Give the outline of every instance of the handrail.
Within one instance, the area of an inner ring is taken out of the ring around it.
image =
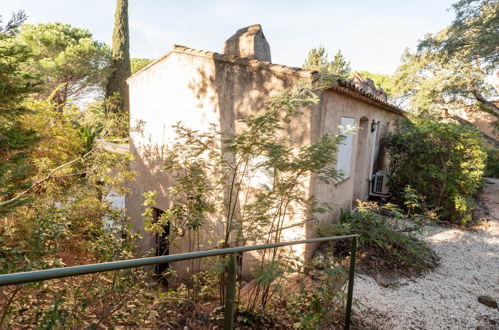
[[[232,261],[236,254],[251,251],[294,245],[348,239],[352,239],[352,248],[350,264],[345,324],[345,329],[349,329],[350,325],[351,308],[353,295],[353,286],[355,266],[357,239],[360,235],[355,234],[351,235],[334,236],[265,244],[194,252],[153,257],[142,258],[100,263],[33,271],[15,273],[0,275],[0,287],[10,285],[41,281],[80,275],[124,269],[140,267],[177,261],[231,254],[231,259],[229,262],[228,277],[233,283],[228,283],[227,288],[227,297],[234,297],[235,286],[235,262]],[[226,311],[225,315],[230,317],[225,319],[225,329],[233,329],[233,304],[226,304]]]

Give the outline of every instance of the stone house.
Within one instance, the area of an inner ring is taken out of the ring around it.
[[[154,190],[158,193],[156,209],[158,215],[170,206],[167,190],[172,181],[170,175],[161,168],[165,161],[163,152],[174,133],[171,126],[180,121],[195,129],[206,130],[211,123],[217,123],[224,134],[236,133],[240,127],[239,119],[262,109],[265,102],[278,91],[300,82],[310,82],[317,78],[318,72],[271,63],[270,48],[259,24],[240,30],[225,42],[223,54],[174,45],[172,50],[129,78],[130,112],[131,127],[141,126],[130,134],[130,149],[135,159],[131,168],[140,174],[131,187],[131,193],[126,198],[126,209],[135,226],[144,235],[143,248],[150,248],[159,245],[157,238],[144,231],[141,214],[144,210],[142,192]],[[344,211],[351,209],[356,199],[367,200],[369,193],[369,184],[372,176],[380,167],[378,160],[380,137],[387,131],[404,115],[402,111],[386,102],[386,95],[371,82],[357,76],[351,81],[339,80],[337,85],[319,93],[320,102],[306,110],[303,116],[290,122],[285,130],[296,144],[309,144],[328,132],[338,133],[338,126],[359,126],[358,134],[348,134],[338,153],[338,166],[345,174],[344,179],[334,185],[325,185],[312,180],[304,184],[303,191],[308,196],[314,196],[320,202],[333,202],[334,206],[329,213],[317,215],[319,221],[333,221]],[[309,222],[282,232],[285,240],[315,237],[316,233],[316,224]],[[211,248],[221,238],[216,228],[202,232],[201,250]],[[296,251],[302,258],[309,258],[315,246],[296,246]],[[187,252],[185,244],[157,251],[173,253]],[[288,222],[293,223],[309,215],[299,214]],[[180,263],[176,268],[180,270],[189,265]]]

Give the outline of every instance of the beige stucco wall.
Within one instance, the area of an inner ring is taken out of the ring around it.
[[[387,132],[395,128],[396,123],[402,116],[373,105],[328,89],[322,95],[320,113],[316,116],[320,119],[314,128],[322,135],[327,133],[340,134],[339,128],[341,117],[353,118],[359,129],[353,136],[353,144],[350,167],[350,175],[336,184],[327,185],[316,180],[312,182],[310,194],[314,196],[319,203],[331,203],[331,212],[316,214],[315,216],[321,222],[333,222],[340,218],[341,213],[350,211],[354,205],[354,196],[362,200],[368,200],[369,184],[372,163],[374,173],[379,169],[378,158],[380,150],[380,140]],[[309,224],[307,230],[307,237],[315,237],[317,225]],[[316,246],[310,244],[306,251],[305,258],[309,258]],[[371,124],[373,120],[380,123],[375,132],[371,132]]]
[[[155,246],[154,236],[144,231],[142,216],[144,210],[142,193],[152,190],[158,191],[157,208],[164,210],[169,208],[168,188],[171,184],[171,178],[161,167],[165,161],[164,152],[174,135],[171,126],[180,121],[192,129],[207,130],[213,122],[228,136],[242,129],[238,120],[263,109],[264,103],[277,91],[309,78],[215,60],[209,57],[172,52],[170,54],[129,79],[130,95],[131,151],[135,159],[131,168],[140,174],[131,186],[131,192],[126,198],[126,210],[135,226],[143,235],[142,252]],[[356,194],[362,199],[368,199],[368,180],[370,171],[372,142],[376,144],[374,157],[378,156],[379,142],[383,132],[393,126],[400,116],[359,100],[329,90],[321,93],[319,104],[304,110],[304,114],[292,120],[285,128],[285,134],[291,138],[297,146],[311,143],[327,132],[338,133],[341,116],[353,118],[358,125],[362,117],[367,130],[354,134],[350,177],[335,185],[327,185],[311,180],[304,182],[301,188],[306,197],[314,196],[320,202],[333,203],[332,212],[312,215],[322,221],[335,221],[342,211],[349,211],[352,206],[355,186]],[[201,232],[200,251],[212,248],[222,237],[223,227],[216,215]],[[302,239],[316,236],[316,225],[311,221],[302,226],[295,226],[283,232],[282,240]],[[287,225],[297,223],[311,217],[308,211],[297,208],[295,214],[287,219]],[[294,256],[309,258],[316,246],[311,245],[293,247]],[[187,237],[170,248],[170,253],[188,252]],[[192,261],[173,264],[181,276],[192,265]],[[370,129],[373,118],[380,122],[375,141]],[[244,265],[244,273],[248,272],[249,262]],[[252,260],[251,254],[246,254],[244,260]],[[366,151],[356,150],[360,144]],[[360,154],[362,159],[358,164],[356,160]]]
[[[251,113],[261,111],[265,102],[269,100],[270,96],[304,78],[278,72],[233,64],[206,57],[172,52],[166,57],[129,80],[130,94],[131,151],[135,159],[131,168],[139,174],[136,181],[130,185],[131,192],[126,199],[127,215],[131,218],[134,225],[143,235],[142,252],[155,246],[154,236],[144,231],[142,216],[144,210],[142,193],[153,190],[157,191],[158,195],[156,207],[163,210],[169,208],[168,188],[171,184],[171,177],[160,167],[165,163],[164,151],[174,136],[172,125],[180,121],[190,128],[207,131],[212,123],[219,125],[222,132],[229,136],[240,130],[239,120]],[[310,143],[310,110],[297,121],[292,121],[286,128],[287,134],[292,135],[297,144]],[[201,231],[200,251],[212,248],[222,237],[223,226],[215,215],[210,224]],[[298,239],[304,236],[304,228],[299,227],[284,233],[288,239]],[[170,253],[186,252],[188,247],[186,238],[170,248]],[[187,262],[175,264],[177,271],[181,273],[191,264]],[[304,191],[308,191],[308,183],[304,183]],[[303,219],[303,215],[296,214],[295,218]]]

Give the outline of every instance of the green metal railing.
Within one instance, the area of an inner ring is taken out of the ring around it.
[[[224,314],[224,329],[233,329],[236,282],[236,255],[244,252],[302,244],[340,240],[351,239],[351,253],[349,273],[346,310],[345,313],[345,324],[344,329],[350,329],[351,312],[353,296],[353,289],[358,235],[346,235],[342,236],[336,236],[258,245],[186,253],[163,256],[143,258],[110,262],[43,270],[16,273],[0,275],[0,287],[10,285],[41,281],[87,274],[133,268],[185,260],[224,255],[229,255],[227,274],[226,298]]]

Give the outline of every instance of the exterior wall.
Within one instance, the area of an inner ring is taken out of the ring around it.
[[[316,181],[312,183],[310,195],[314,196],[319,203],[332,203],[332,207],[330,212],[314,215],[321,222],[330,222],[338,220],[342,212],[349,212],[355,204],[354,195],[358,195],[359,199],[368,200],[369,184],[372,164],[373,168],[372,174],[383,167],[377,162],[380,150],[380,141],[385,133],[395,128],[396,123],[402,116],[356,99],[341,94],[331,90],[323,91],[320,113],[320,122],[316,123],[317,129],[322,136],[327,133],[340,134],[339,128],[341,117],[354,118],[356,126],[363,126],[353,137],[352,159],[350,166],[350,176],[333,185],[326,185]],[[307,237],[316,237],[316,226],[310,225],[307,232]],[[310,245],[306,252],[305,258],[310,258],[316,246]],[[371,124],[373,120],[380,123],[375,132],[371,132]],[[372,152],[374,143],[374,153]]]
[[[169,208],[170,202],[167,191],[172,182],[168,173],[161,169],[165,159],[163,155],[168,143],[175,137],[171,126],[182,120],[190,129],[208,130],[212,123],[217,124],[227,137],[240,130],[242,125],[238,120],[263,109],[263,105],[272,95],[304,78],[282,73],[233,64],[207,57],[172,52],[164,58],[129,79],[130,99],[131,153],[135,157],[131,168],[139,174],[136,181],[131,184],[131,193],[126,197],[127,215],[131,217],[134,227],[143,234],[142,252],[155,246],[155,237],[144,230],[142,216],[144,210],[142,193],[155,189],[158,194],[156,207],[162,210]],[[296,121],[292,121],[286,128],[287,134],[291,135],[298,145],[311,142],[311,111],[307,112]],[[223,225],[213,217],[201,232],[200,250],[205,250],[210,248],[223,237]],[[170,248],[170,254],[188,251],[187,237],[178,244]],[[286,239],[296,239],[304,236],[303,227],[288,231]],[[187,261],[174,264],[179,275],[192,266],[192,262]],[[304,185],[304,191],[308,191],[308,186]],[[297,215],[301,220],[304,216]]]
[[[126,198],[127,215],[131,217],[133,224],[143,235],[142,253],[156,245],[154,236],[144,231],[142,216],[144,210],[142,193],[153,190],[157,191],[158,195],[156,207],[164,211],[170,207],[168,188],[172,182],[170,175],[161,168],[165,161],[164,152],[175,135],[171,126],[182,120],[189,128],[206,131],[212,123],[219,125],[226,138],[242,130],[242,124],[238,120],[263,110],[264,104],[273,94],[302,80],[311,79],[274,71],[230,63],[205,56],[172,52],[165,57],[129,79],[130,95],[131,144],[130,149],[135,159],[131,169],[140,173],[136,181],[131,184],[131,193]],[[374,168],[379,150],[379,142],[384,132],[395,126],[395,122],[400,116],[354,98],[329,90],[320,93],[320,104],[304,109],[304,114],[288,123],[284,132],[298,146],[311,143],[327,133],[338,134],[341,117],[353,118],[357,125],[361,124],[365,129],[354,135],[349,177],[335,185],[325,185],[312,179],[305,182],[300,187],[306,197],[314,196],[318,202],[333,203],[332,210],[328,213],[314,215],[321,221],[335,221],[343,211],[349,211],[352,207],[354,194],[364,201],[368,196],[368,183],[372,163]],[[223,226],[215,215],[200,232],[200,250],[211,249],[223,236]],[[283,231],[282,240],[290,240],[315,237],[317,226],[310,221],[304,225],[294,226]],[[309,211],[296,208],[284,226],[288,226],[310,218]],[[299,245],[292,248],[293,255],[307,259],[312,255],[315,245]],[[170,254],[188,252],[188,241],[185,237],[176,245],[170,247]],[[173,264],[180,276],[185,275],[194,264],[191,260]],[[253,258],[252,253],[244,255],[245,261],[243,272],[247,274]],[[375,134],[370,131],[372,119],[381,122]],[[373,143],[375,147],[371,154]]]

